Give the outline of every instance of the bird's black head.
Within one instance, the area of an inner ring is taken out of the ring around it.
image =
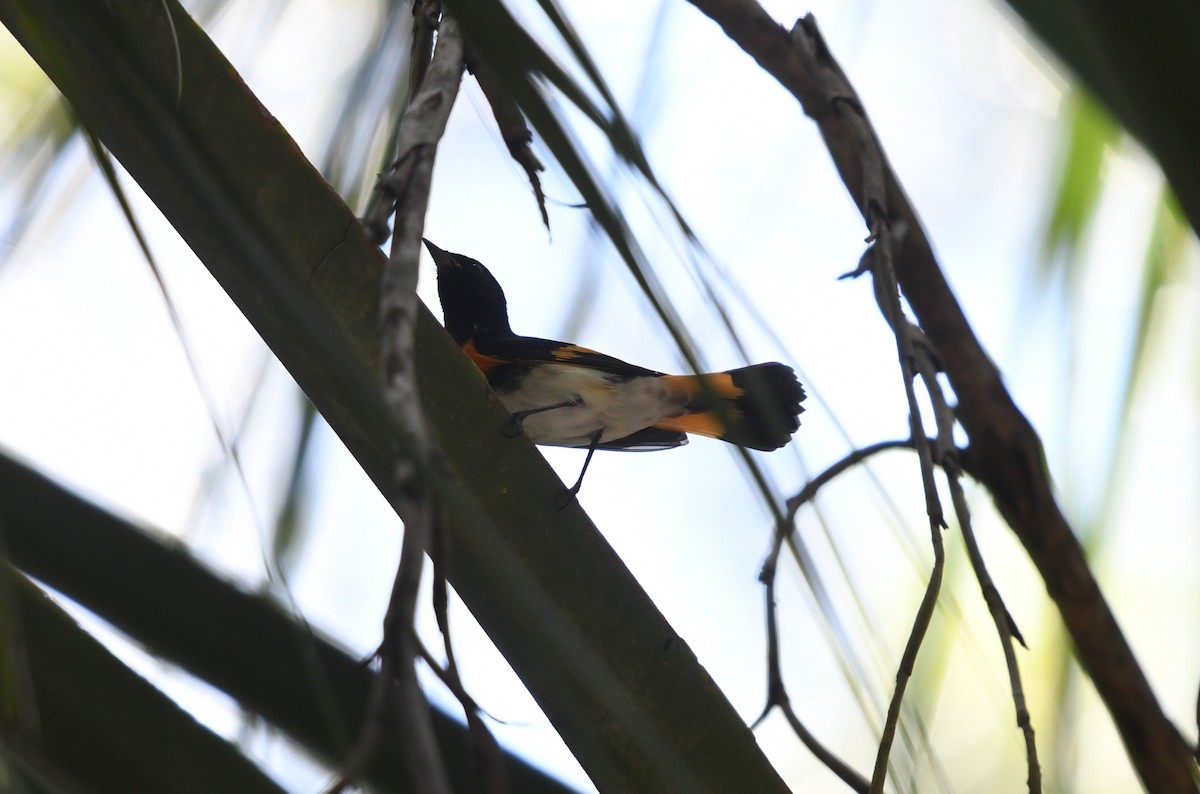
[[[481,263],[464,255],[446,252],[424,239],[425,244],[437,266],[439,298],[443,309],[445,326],[456,342],[461,345],[474,338],[511,334],[507,314],[506,299],[499,283]]]

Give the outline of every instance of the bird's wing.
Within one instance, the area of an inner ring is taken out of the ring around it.
[[[619,451],[653,451],[667,449],[688,444],[686,433],[668,430],[652,426],[636,432],[622,438],[599,444],[596,449]]]
[[[662,373],[638,366],[578,345],[540,338],[513,335],[473,340],[464,345],[464,349],[482,371],[486,372],[494,367],[506,364],[560,363],[600,370],[624,378],[647,377],[660,377]]]

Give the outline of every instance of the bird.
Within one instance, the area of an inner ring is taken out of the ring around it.
[[[577,481],[567,492],[572,497],[578,494],[592,456],[598,450],[647,451],[668,449],[686,444],[690,433],[769,452],[787,444],[799,427],[805,393],[792,368],[776,361],[700,375],[672,375],[648,369],[575,344],[517,334],[511,329],[504,290],[488,269],[476,259],[444,251],[425,238],[424,242],[436,266],[438,291],[446,330],[486,379],[503,406],[512,414],[516,429],[536,444],[587,449],[587,456]]]

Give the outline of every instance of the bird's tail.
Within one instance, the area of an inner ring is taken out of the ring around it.
[[[799,426],[799,414],[804,410],[800,405],[806,395],[793,370],[786,365],[772,362],[701,376],[664,376],[663,381],[690,394],[687,409],[683,415],[659,423],[654,426],[666,430],[704,435],[759,450],[770,451],[785,445]]]

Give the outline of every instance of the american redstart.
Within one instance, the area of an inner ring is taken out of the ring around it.
[[[448,332],[478,368],[521,430],[536,444],[583,448],[589,450],[579,479],[569,492],[577,493],[592,455],[596,449],[646,451],[686,445],[689,432],[768,452],[784,446],[798,428],[805,393],[790,366],[772,362],[698,376],[674,376],[646,369],[574,344],[517,335],[510,329],[505,296],[499,283],[481,263],[467,256],[447,252],[424,240],[437,267],[439,295]]]

